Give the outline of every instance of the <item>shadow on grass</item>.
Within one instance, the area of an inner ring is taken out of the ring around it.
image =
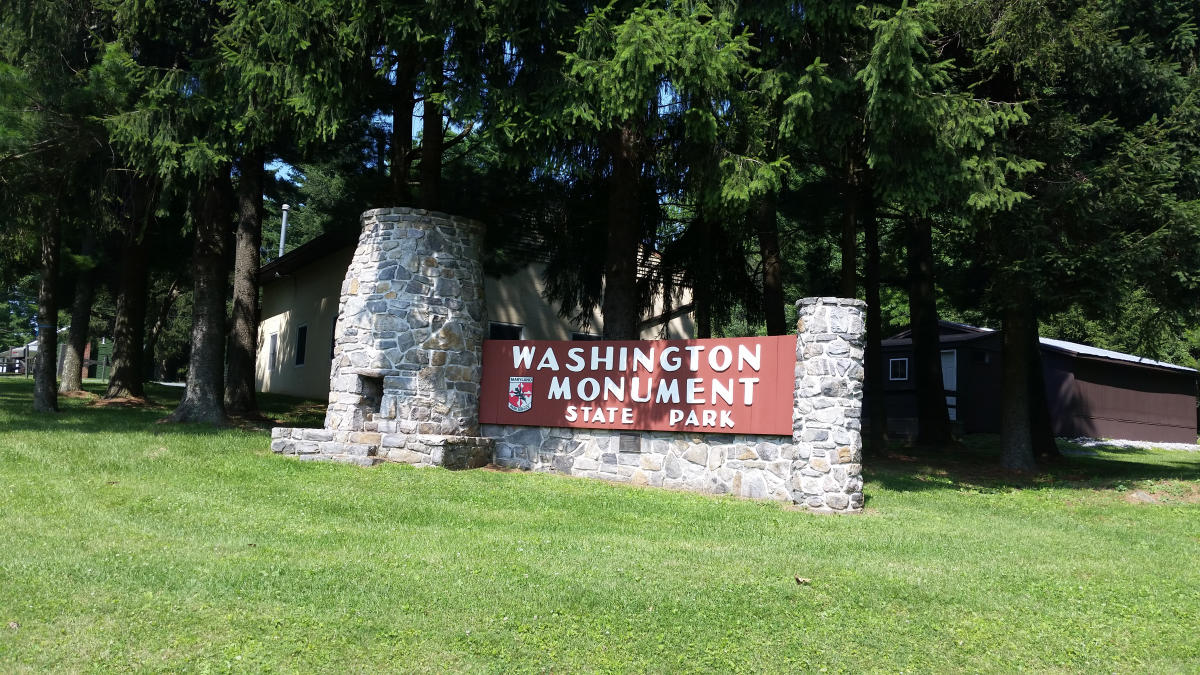
[[[83,385],[88,397],[59,397],[59,412],[45,414],[32,411],[32,380],[24,378],[0,379],[0,432],[27,431],[64,431],[92,433],[146,432],[157,434],[212,435],[231,427],[251,431],[264,431],[276,426],[320,427],[324,420],[325,404],[310,400],[277,395],[258,395],[262,417],[254,419],[231,418],[229,427],[216,427],[200,424],[170,424],[160,422],[175,409],[184,392],[184,388],[150,383],[146,385],[147,400],[111,403],[100,403],[100,397],[106,388],[104,382],[88,382]]]
[[[1164,452],[1137,448],[1103,446],[1085,449],[1066,440],[1059,439],[1059,450],[1092,452],[1096,454],[1072,454],[1041,462],[1037,474],[1012,475],[1001,468],[998,436],[979,434],[966,437],[961,447],[945,450],[914,447],[892,447],[884,457],[864,459],[864,477],[894,491],[965,490],[996,492],[1017,489],[1074,488],[1105,489],[1131,481],[1150,480],[1200,480],[1200,453],[1177,451]]]

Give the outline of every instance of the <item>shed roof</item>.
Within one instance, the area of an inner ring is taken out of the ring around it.
[[[1075,356],[1121,362],[1144,366],[1197,374],[1197,370],[1193,368],[1133,355],[1053,338],[1039,337],[1041,347]],[[999,332],[992,329],[945,321],[939,321],[940,343],[957,343],[973,341]],[[897,346],[911,343],[911,329],[906,329],[881,342],[885,346]]]
[[[1077,355],[1126,362],[1187,372],[1196,373],[1196,369],[1128,354],[1067,341],[1044,337],[1039,339],[1043,346]]]

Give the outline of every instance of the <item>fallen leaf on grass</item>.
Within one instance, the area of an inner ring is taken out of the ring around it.
[[[798,585],[811,585],[811,579],[798,576],[794,576],[795,580]]]
[[[14,621],[10,621],[7,625],[10,630],[15,630],[19,629],[20,625],[19,623]]]

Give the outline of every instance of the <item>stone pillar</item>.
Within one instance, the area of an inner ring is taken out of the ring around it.
[[[483,226],[476,221],[418,209],[386,208],[364,212],[359,242],[343,282],[334,339],[328,407],[323,430],[274,429],[272,450],[315,459],[331,459],[362,464],[385,460],[456,467],[479,466],[491,460],[492,440],[479,438],[478,401],[481,378],[482,345],[486,315],[481,257]]]
[[[483,226],[476,221],[423,210],[393,208],[368,211],[362,215],[362,234],[343,283],[335,334],[326,429],[473,436],[478,435],[478,404],[485,317],[481,256]]]
[[[864,374],[864,362],[865,303],[858,300],[828,297],[802,299],[798,301],[796,382],[793,422],[793,439],[798,448],[791,481],[794,501],[820,512],[860,512],[863,506],[861,466],[861,414]]]

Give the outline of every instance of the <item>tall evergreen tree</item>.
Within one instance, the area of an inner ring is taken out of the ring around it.
[[[1140,294],[1162,308],[1159,320],[1195,320],[1197,309],[1193,300],[1200,277],[1200,187],[1196,122],[1200,117],[1195,16],[1180,2],[1163,0],[1147,3],[991,3],[984,6],[946,1],[940,19],[957,38],[949,46],[981,82],[977,95],[999,101],[1025,101],[1029,119],[1020,132],[1003,139],[1003,153],[1035,159],[1043,168],[1017,179],[1011,188],[1031,196],[1007,213],[983,210],[957,238],[965,245],[953,256],[989,282],[970,290],[1005,327],[1004,371],[1003,466],[1015,470],[1033,470],[1038,452],[1053,449],[1053,441],[1037,420],[1044,413],[1036,402],[1039,317],[1071,307],[1096,318],[1115,315],[1127,299]]]
[[[955,64],[948,59],[937,60],[934,41],[940,33],[932,18],[936,5],[930,2],[883,12],[873,24],[875,32],[870,59],[858,75],[866,89],[867,158],[880,200],[895,205],[906,215],[910,309],[918,415],[917,443],[942,446],[951,440],[941,368],[935,289],[933,228],[936,221],[956,219],[978,209],[1007,210],[1025,196],[1007,186],[1006,178],[1034,170],[1037,162],[1004,157],[995,150],[994,136],[1027,119],[1018,102],[995,102],[972,97],[968,78],[959,78]]]
[[[711,105],[728,99],[728,94],[745,64],[749,43],[747,35],[736,32],[732,13],[714,10],[701,3],[653,4],[618,3],[589,13],[579,28],[577,46],[566,54],[567,87],[563,93],[566,105],[560,114],[562,139],[577,142],[596,138],[595,156],[603,157],[604,188],[607,194],[604,252],[602,312],[606,338],[627,339],[639,337],[641,309],[647,305],[648,293],[638,287],[638,264],[653,244],[660,217],[657,212],[655,180],[660,173],[654,151],[664,133],[663,102],[681,108],[682,116],[692,114],[691,124],[699,128],[714,116]],[[705,105],[688,108],[699,101]]]
[[[89,85],[88,76],[98,54],[93,36],[105,31],[105,21],[88,1],[24,4],[0,16],[0,76],[4,92],[0,100],[0,187],[12,196],[0,200],[7,224],[39,239],[38,339],[39,355],[35,372],[34,408],[39,411],[57,410],[58,299],[59,265],[64,228],[72,228],[86,217],[91,188],[87,181],[90,166],[98,162],[96,150],[104,145],[103,134],[89,121],[96,112],[96,93]]]

